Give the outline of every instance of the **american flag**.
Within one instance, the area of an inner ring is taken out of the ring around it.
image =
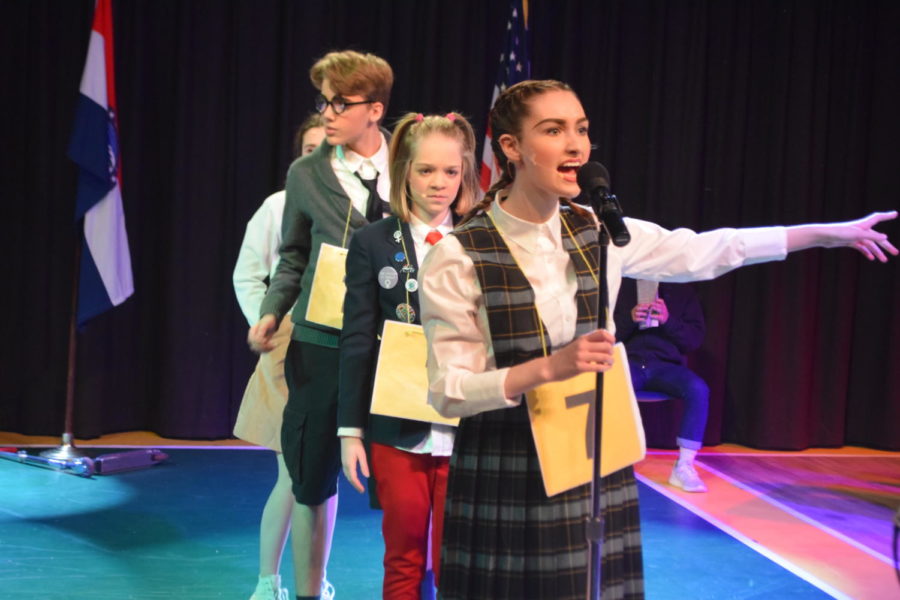
[[[499,94],[508,87],[519,82],[530,78],[530,61],[528,47],[528,26],[527,22],[528,0],[510,0],[510,16],[506,24],[506,39],[504,47],[500,55],[497,79],[492,93],[491,106],[493,106]],[[485,193],[499,177],[498,168],[494,161],[494,157],[491,147],[492,132],[488,121],[483,151],[480,178],[480,187]]]

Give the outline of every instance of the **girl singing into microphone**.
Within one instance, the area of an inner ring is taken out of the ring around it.
[[[502,92],[491,111],[492,149],[504,175],[470,216],[430,253],[421,271],[422,317],[429,348],[428,368],[432,404],[444,415],[461,417],[450,465],[442,553],[441,595],[444,600],[583,599],[586,593],[587,551],[585,520],[590,513],[588,484],[551,497],[545,494],[523,394],[544,383],[564,380],[586,371],[606,371],[612,364],[613,333],[595,329],[599,275],[607,278],[611,300],[616,298],[622,276],[660,280],[708,279],[747,264],[783,259],[788,252],[814,246],[852,246],[871,259],[886,260],[885,253],[898,254],[885,235],[872,229],[880,221],[897,217],[895,213],[877,213],[853,223],[750,229],[725,229],[699,234],[684,229],[669,231],[646,221],[625,219],[633,240],[627,247],[609,249],[608,273],[597,274],[598,231],[595,216],[568,203],[580,192],[575,173],[590,157],[588,122],[579,99],[566,84],[555,81],[524,81]],[[644,597],[637,488],[630,466],[603,478],[601,488],[605,532],[602,556],[603,599]]]

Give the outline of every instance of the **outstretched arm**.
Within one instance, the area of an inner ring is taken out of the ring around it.
[[[899,251],[890,241],[887,235],[874,229],[879,222],[895,219],[898,215],[897,211],[873,213],[866,217],[853,221],[836,223],[799,225],[787,228],[787,248],[789,252],[815,247],[835,248],[840,247],[850,247],[857,250],[870,260],[876,259],[885,263],[888,259],[885,253],[897,256]]]

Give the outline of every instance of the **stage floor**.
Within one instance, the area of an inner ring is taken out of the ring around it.
[[[683,507],[835,597],[859,599],[900,598],[900,583],[893,567],[892,520],[900,505],[900,454],[858,449],[773,453],[717,450],[705,451],[698,457],[698,470],[710,489],[707,494],[688,494],[666,484],[674,453],[653,452],[637,468],[639,480]]]
[[[4,550],[0,565],[0,598],[99,599],[248,598],[256,580],[258,516],[276,471],[272,452],[227,445],[166,448],[170,460],[145,470],[84,478],[0,459],[0,542]],[[896,453],[872,453],[859,479],[854,479],[859,457],[841,471],[841,481],[815,476],[820,468],[834,476],[834,455],[813,465],[804,453],[731,455],[718,452],[701,454],[709,494],[683,494],[664,484],[672,455],[652,453],[639,469],[647,599],[876,598],[900,597],[900,587],[883,553],[890,541],[890,520],[898,502]],[[380,515],[341,478],[339,512],[328,576],[341,600],[364,600],[380,598],[381,558]],[[0,434],[0,445],[24,447],[24,440]],[[293,592],[289,548],[282,573]],[[107,447],[88,449],[93,455],[114,451]],[[803,476],[794,481],[786,474],[795,471]],[[778,478],[761,476],[775,468]],[[866,526],[854,525],[861,512]],[[785,539],[803,543],[784,546]],[[833,504],[843,494],[843,503]]]

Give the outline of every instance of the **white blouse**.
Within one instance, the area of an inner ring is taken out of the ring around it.
[[[282,219],[285,202],[285,191],[281,190],[269,196],[247,223],[245,234],[233,272],[233,284],[239,305],[250,325],[254,325],[260,318],[260,307],[267,290],[266,279],[271,278],[277,267],[281,242]]]
[[[416,453],[427,453],[436,456],[451,456],[455,434],[455,427],[441,424],[432,424],[430,433],[418,444],[414,447],[401,449]],[[448,236],[453,227],[452,215],[449,211],[444,221],[436,229],[442,234],[442,240],[433,246],[424,241],[426,237],[433,229],[410,212],[410,231],[413,241],[417,258],[420,263]]]
[[[505,398],[504,389],[508,368],[497,369],[489,332],[488,319],[474,265],[455,236],[449,236],[434,248],[422,263],[420,275],[420,300],[423,324],[428,345],[429,402],[443,415],[450,417],[468,416],[491,410],[519,405],[520,398]],[[687,229],[667,230],[650,222],[625,218],[632,240],[624,247],[609,246],[607,273],[610,301],[609,314],[613,314],[622,276],[661,281],[689,281],[711,279],[741,266],[782,259],[787,255],[787,235],[784,227],[721,229],[699,234]],[[562,245],[559,213],[540,225],[527,222],[508,214],[496,200],[491,206],[490,213],[515,259],[533,287],[538,310],[554,347],[560,347],[573,339],[577,314],[575,272],[568,253]],[[614,323],[610,319],[609,327],[614,333]]]

